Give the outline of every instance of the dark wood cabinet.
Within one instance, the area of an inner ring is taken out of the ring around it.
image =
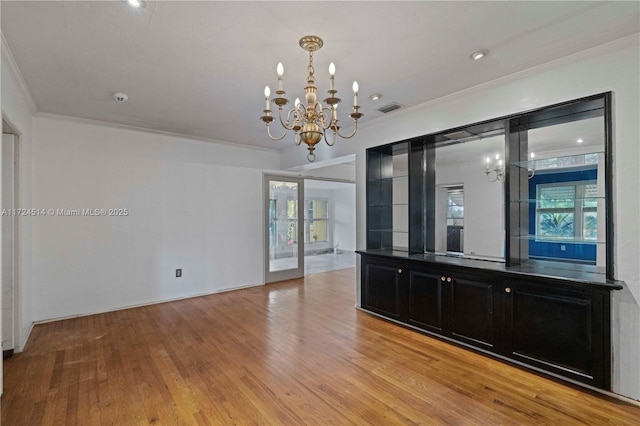
[[[406,319],[409,324],[423,329],[432,331],[477,346],[485,347],[489,349],[494,348],[496,335],[495,331],[497,320],[495,316],[494,285],[478,276],[451,273],[446,271],[429,271],[419,268],[410,270],[409,279],[409,288],[407,306],[408,315]]]
[[[538,285],[516,281],[507,284],[504,302],[506,325],[505,353],[512,359],[584,382],[601,387],[608,382],[610,365],[609,340],[609,292],[579,291],[547,286]]]
[[[621,288],[619,283],[605,282],[579,283],[566,279],[535,275],[532,270],[526,277],[517,271],[496,267],[492,270],[477,270],[472,262],[462,259],[437,261],[437,256],[418,256],[400,252],[358,251],[362,258],[362,308],[415,329],[474,347],[504,360],[603,389],[610,389],[610,291]]]
[[[401,267],[396,264],[381,262],[372,263],[366,262],[363,266],[364,279],[363,306],[372,311],[389,317],[395,319],[402,319],[402,314],[403,304],[401,299],[404,280]]]
[[[449,331],[451,336],[466,343],[486,349],[493,350],[496,346],[497,335],[496,330],[497,326],[496,309],[496,286],[491,281],[484,279],[479,276],[469,277],[452,275],[446,277],[447,281],[451,277],[449,303],[450,314]]]
[[[408,313],[407,322],[412,325],[423,329],[439,333],[444,334],[446,330],[445,320],[443,305],[445,285],[445,281],[441,279],[443,275],[438,273],[431,273],[419,270],[411,270],[409,276],[410,277],[409,284]]]

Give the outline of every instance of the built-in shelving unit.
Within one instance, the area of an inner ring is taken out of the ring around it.
[[[398,144],[381,150],[370,149],[367,154],[367,160],[370,165],[367,169],[367,223],[369,223],[367,234],[368,246],[378,248],[385,248],[408,251],[408,218],[409,214],[408,209],[409,204],[408,153],[406,144]]]
[[[610,389],[611,379],[610,307],[611,291],[623,288],[623,283],[614,280],[611,181],[611,93],[606,93],[540,109],[367,149],[367,248],[361,251],[361,309],[408,327],[456,343],[520,366],[604,389]],[[476,248],[453,255],[438,250],[442,226],[446,226],[446,208],[441,197],[452,185],[465,192],[464,250],[483,241],[483,235],[493,238],[493,251],[482,252]],[[566,141],[567,128],[586,119],[600,142],[600,148],[551,144],[556,140]],[[498,155],[506,165],[498,174],[485,173],[489,168],[478,159],[477,148],[493,150],[502,143]],[[574,186],[573,196],[556,199],[543,196],[554,192],[544,188]],[[589,252],[594,261],[563,258],[564,253]],[[549,229],[550,219],[568,221],[556,236]],[[530,158],[534,145],[537,155],[546,148],[552,155]],[[473,152],[465,163],[465,151]],[[452,165],[457,159],[462,166]]]

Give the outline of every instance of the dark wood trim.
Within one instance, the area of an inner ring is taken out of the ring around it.
[[[423,140],[420,139],[409,142],[409,199],[413,201],[409,205],[409,253],[424,253],[427,239],[427,231],[428,227],[425,226],[425,213],[428,202],[427,188],[429,185],[425,180],[423,175],[427,167]]]
[[[626,284],[622,281],[607,279],[604,273],[593,272],[593,267],[589,265],[567,264],[559,262],[552,262],[531,260],[524,265],[507,266],[506,263],[472,259],[454,256],[438,255],[429,253],[423,254],[410,254],[406,252],[381,249],[383,250],[356,250],[358,254],[383,260],[392,260],[396,262],[413,262],[430,267],[441,268],[445,267],[450,270],[458,270],[462,272],[483,273],[498,278],[524,279],[531,278],[544,283],[555,283],[562,280],[564,286],[570,286],[578,289],[583,288],[601,289],[602,291],[621,290]]]
[[[605,119],[605,182],[606,214],[606,270],[607,278],[612,280],[615,279],[614,249],[614,204],[613,181],[615,177],[613,166],[613,111],[612,92],[608,92],[603,95],[604,99]]]

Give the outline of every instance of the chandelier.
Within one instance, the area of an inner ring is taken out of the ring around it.
[[[271,140],[282,140],[290,130],[294,132],[294,141],[297,147],[303,142],[307,145],[309,152],[307,159],[312,163],[315,159],[315,146],[323,137],[328,146],[334,146],[338,136],[345,139],[353,137],[357,131],[358,119],[364,116],[359,111],[357,96],[358,92],[358,84],[354,80],[353,87],[354,96],[353,111],[348,115],[354,120],[354,129],[350,135],[341,135],[337,115],[337,106],[342,100],[336,97],[337,92],[334,85],[335,65],[331,63],[329,69],[329,77],[330,87],[328,91],[329,97],[323,100],[324,105],[316,99],[317,89],[315,81],[313,62],[313,52],[319,50],[323,45],[323,40],[319,37],[310,35],[300,38],[299,45],[309,53],[307,84],[305,88],[305,94],[306,106],[297,97],[293,106],[287,113],[283,113],[283,107],[290,101],[284,97],[283,80],[284,68],[282,63],[278,63],[277,69],[278,81],[278,88],[275,92],[277,96],[272,101],[278,106],[278,116],[280,123],[284,129],[284,133],[278,137],[273,137],[270,130],[270,124],[275,118],[271,115],[270,102],[271,92],[269,86],[265,87],[265,106],[264,115],[260,119],[266,124],[267,134]],[[327,133],[332,133],[328,137]]]

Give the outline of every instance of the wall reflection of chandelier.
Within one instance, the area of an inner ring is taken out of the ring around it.
[[[489,182],[504,182],[505,178],[505,167],[502,159],[500,159],[500,155],[496,153],[495,158],[495,163],[490,157],[486,157],[485,162],[485,170],[484,172]],[[528,175],[528,179],[532,179],[535,175],[536,170],[535,153],[531,152],[529,155],[530,161],[522,163],[527,167],[528,172],[532,172]]]
[[[337,92],[334,85],[335,66],[332,62],[329,68],[330,82],[329,97],[323,100],[324,104],[316,100],[317,89],[315,82],[313,63],[313,52],[319,50],[323,45],[322,39],[311,35],[300,38],[299,45],[309,53],[307,84],[305,88],[305,95],[306,105],[296,98],[293,108],[283,115],[283,106],[290,102],[284,97],[283,80],[284,67],[280,62],[277,67],[278,83],[277,96],[272,100],[278,106],[278,118],[284,130],[283,136],[273,137],[270,131],[270,124],[275,118],[271,115],[270,98],[271,92],[268,85],[265,89],[265,115],[260,118],[266,125],[268,135],[271,140],[281,140],[291,129],[294,133],[294,141],[297,147],[303,142],[307,145],[309,152],[307,157],[310,162],[315,160],[315,146],[323,137],[328,146],[334,146],[338,136],[345,139],[353,137],[357,131],[358,119],[364,115],[358,112],[359,108],[357,99],[358,85],[354,80],[353,86],[354,98],[353,111],[348,115],[354,120],[354,129],[350,135],[341,135],[337,115],[337,107],[341,100],[336,97]],[[330,130],[332,136],[326,136]]]
[[[486,157],[485,161],[486,165],[485,173],[489,182],[504,182],[505,174],[503,161],[497,153],[495,156],[495,161],[492,165],[492,161],[490,157]]]

